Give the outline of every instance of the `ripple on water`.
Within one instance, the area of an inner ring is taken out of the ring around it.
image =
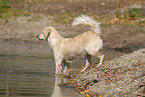
[[[47,58],[38,57],[34,56],[18,55],[4,54],[0,54],[0,91],[0,95],[7,95],[28,96],[49,96],[52,94],[53,90],[54,80],[54,76],[53,72],[54,68],[53,66],[49,67],[47,66],[50,64],[52,64],[48,61],[53,62]]]

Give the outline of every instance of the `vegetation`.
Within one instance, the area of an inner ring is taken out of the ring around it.
[[[134,3],[135,4],[144,2],[141,0],[132,0],[132,2],[131,2],[127,0],[120,0],[112,1],[114,0],[105,1],[101,1],[97,0],[97,1],[92,0],[88,2],[89,1],[83,0],[85,1],[79,0],[78,0],[74,2],[74,0],[60,0],[62,1],[56,0],[55,1],[49,0],[30,0],[18,1],[16,0],[14,5],[18,7],[16,8],[12,7],[12,2],[14,2],[15,1],[6,0],[1,0],[0,3],[0,18],[8,18],[12,16],[29,16],[33,13],[35,13],[31,11],[36,9],[33,9],[33,4],[41,3],[43,4],[48,3],[48,5],[50,8],[48,6],[48,11],[50,12],[43,11],[39,12],[39,8],[36,12],[37,13],[45,13],[46,15],[50,15],[54,16],[55,19],[54,19],[56,23],[62,23],[66,24],[71,23],[71,22],[76,16],[81,14],[85,14],[89,15],[93,17],[97,20],[101,22],[105,25],[116,24],[128,24],[139,25],[144,26],[145,22],[144,18],[143,11],[142,9],[129,8],[128,10],[122,13],[118,10],[121,6],[122,8],[127,5],[127,6]],[[94,7],[96,6],[100,7],[105,6],[101,9],[104,10],[106,10],[111,7],[116,9],[116,11],[112,13],[106,13],[105,11],[105,14],[101,12],[97,9],[99,11],[98,13],[94,11]],[[51,6],[55,4],[56,2],[56,9],[51,9]],[[92,5],[91,1],[92,2],[97,2],[98,5]],[[30,19],[27,21],[37,21],[36,17],[33,18],[35,19],[30,20]],[[82,4],[80,5],[76,5],[75,7],[76,2],[81,2]],[[61,6],[57,6],[57,2],[60,2]],[[22,8],[25,6],[29,7],[27,9],[26,7],[23,11]],[[22,3],[21,7],[17,4]],[[109,3],[111,5],[107,6],[109,5],[105,5]],[[17,8],[19,7],[22,9]],[[63,1],[64,3],[64,4],[62,3]],[[23,2],[25,4],[22,4]],[[63,5],[63,9],[62,7]],[[86,6],[88,7],[85,7]]]
[[[20,9],[15,9],[13,8],[11,3],[10,0],[0,0],[0,18],[1,18],[7,21],[6,19],[11,18],[9,17],[23,16],[30,16],[30,12],[29,14],[28,11],[23,11]]]
[[[9,16],[11,14],[8,14],[9,12],[8,8],[9,9],[10,8],[9,1],[7,0],[1,0],[0,3],[0,18],[4,18],[5,16]]]
[[[54,18],[55,16],[55,22],[58,23],[71,23],[74,18],[76,17],[75,13],[74,13],[68,12],[70,13],[59,14],[55,14]]]

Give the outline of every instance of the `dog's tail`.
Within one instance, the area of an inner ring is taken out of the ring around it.
[[[100,22],[95,21],[94,19],[89,17],[90,16],[82,15],[77,17],[73,20],[72,25],[77,25],[82,24],[90,26],[91,30],[92,31],[96,33],[96,34],[100,36],[101,34],[100,26]]]

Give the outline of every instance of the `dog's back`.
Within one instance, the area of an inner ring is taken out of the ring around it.
[[[103,47],[103,42],[99,36],[95,33],[91,31],[90,31],[88,32],[87,32],[73,38],[64,38],[63,42],[62,40],[62,45],[61,47],[63,56],[65,60],[69,60],[69,61],[79,57],[80,56],[86,55],[86,53],[91,54],[92,52],[96,52],[97,51]]]

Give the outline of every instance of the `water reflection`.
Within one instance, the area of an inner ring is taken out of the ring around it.
[[[53,91],[52,97],[62,97],[60,89],[60,86],[58,86],[61,82],[61,76],[57,75],[55,79],[55,83]]]
[[[3,56],[0,56],[0,63],[1,61],[0,68],[0,95],[13,95],[24,96],[22,95],[29,96],[47,96],[52,94],[53,87],[54,83],[54,75],[52,70],[54,70],[53,68],[55,67],[51,66],[51,67],[46,66],[50,64],[46,62],[46,60],[51,61],[51,60],[29,56],[7,55],[4,56],[4,53]]]
[[[63,97],[61,93],[61,89],[59,85],[59,84],[63,83],[67,83],[68,82],[66,78],[61,78],[61,76],[60,75],[56,75],[55,79],[55,83],[53,91],[52,97]],[[63,79],[64,82],[62,82]]]
[[[4,47],[0,46],[1,50],[0,48],[0,96],[3,97],[7,96],[16,97],[16,96],[19,97],[25,96],[30,97],[30,96],[37,97],[74,97],[74,95],[77,97],[81,97],[78,95],[76,95],[74,90],[69,88],[62,87],[62,88],[57,85],[65,81],[59,77],[61,76],[56,76],[55,78],[54,69],[55,71],[54,64],[54,60],[52,55],[48,55],[50,54],[48,50],[44,49],[45,47],[34,46],[35,48],[36,49],[31,48],[30,50],[29,45],[24,45],[26,46],[19,44],[20,45],[16,44],[17,46],[12,45],[14,44],[2,44],[3,46]],[[43,47],[43,51],[42,49]]]

